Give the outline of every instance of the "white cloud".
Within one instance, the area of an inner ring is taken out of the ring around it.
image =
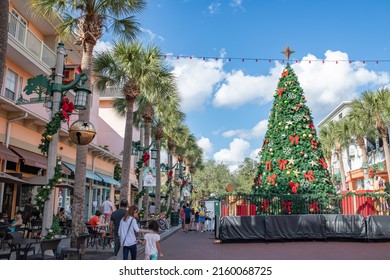
[[[222,149],[214,154],[214,159],[219,162],[241,162],[247,153],[250,147],[250,146],[249,142],[239,138],[235,138],[229,145],[229,149]]]
[[[255,127],[254,127],[250,130],[236,129],[238,130],[229,130],[223,133],[222,132],[222,136],[227,138],[231,137],[238,136],[241,138],[248,140],[254,138],[258,138],[264,136],[266,132],[268,123],[268,120],[262,120],[257,123]]]
[[[208,11],[210,14],[214,14],[218,11],[220,6],[221,6],[221,3],[215,2],[213,3],[211,3],[208,7]]]
[[[262,104],[268,103],[273,100],[273,93],[277,85],[278,80],[282,71],[282,67],[278,66],[278,71],[273,71],[267,76],[255,76],[245,75],[241,70],[235,71],[226,75],[226,79],[220,88],[216,92],[213,103],[217,107],[230,107],[235,108],[250,102],[256,102]]]
[[[163,36],[157,35],[151,31],[152,30],[146,29],[141,27],[140,30],[147,35],[148,35],[149,39],[149,41],[155,41],[153,40],[157,37],[162,43],[164,40]]]
[[[167,60],[174,68],[173,72],[177,78],[178,89],[182,99],[182,110],[185,112],[202,109],[207,101],[209,100],[212,95],[215,85],[220,82],[224,75],[223,69],[223,64],[221,60],[206,60],[195,58],[187,58],[173,59],[174,58]]]
[[[230,4],[232,7],[241,7],[243,0],[232,0]]]
[[[210,158],[209,157],[210,153],[211,155],[212,149],[212,144],[209,138],[201,137],[197,142],[198,146],[201,148],[202,148],[204,155],[203,153],[204,159]]]
[[[107,51],[111,50],[113,46],[112,43],[113,42],[105,41],[101,41],[99,40],[94,48],[94,52],[97,53],[104,52],[102,51]]]

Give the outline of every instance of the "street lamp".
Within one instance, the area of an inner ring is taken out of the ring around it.
[[[54,71],[54,81],[50,81],[46,78],[39,76],[29,79],[27,85],[24,90],[28,95],[34,92],[38,92],[34,89],[46,86],[47,89],[46,94],[52,96],[51,118],[45,129],[41,142],[40,148],[42,152],[47,154],[48,163],[47,174],[49,191],[58,180],[58,175],[60,168],[57,157],[58,131],[61,127],[61,123],[64,119],[69,120],[69,116],[73,109],[71,102],[63,100],[63,93],[72,89],[76,92],[75,105],[74,107],[79,110],[83,110],[87,108],[88,95],[92,92],[85,87],[85,83],[88,79],[88,75],[84,73],[79,74],[73,82],[65,85],[63,83],[64,61],[65,56],[64,43],[59,42],[57,48],[56,63]],[[46,236],[52,225],[52,220],[54,212],[54,192],[50,191],[45,198],[43,210],[42,231],[42,235]],[[76,131],[75,133],[82,137],[84,132]],[[92,137],[87,138],[91,142],[96,132],[94,132]]]

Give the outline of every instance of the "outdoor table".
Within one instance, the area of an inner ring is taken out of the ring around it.
[[[27,259],[27,255],[29,250],[33,244],[36,244],[40,242],[39,240],[34,238],[35,239],[24,239],[16,240],[18,241],[12,240],[10,243],[11,247],[15,250],[16,254],[16,259],[19,260],[23,259]]]

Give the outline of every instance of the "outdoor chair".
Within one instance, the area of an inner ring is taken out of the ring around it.
[[[13,243],[17,243],[21,240],[23,239],[23,232],[17,231],[13,232],[8,232],[8,234],[7,235],[10,240],[11,238],[10,249],[11,247],[10,253],[14,252],[17,254],[18,254],[17,249],[15,245],[13,245]],[[25,249],[26,245],[22,245],[24,246],[21,246],[22,251],[26,254],[31,251],[35,254],[35,247],[33,246],[29,248],[28,247],[27,253]]]
[[[50,260],[57,259],[56,252],[59,245],[62,240],[63,239],[49,239],[45,240],[45,239],[41,241],[40,246],[40,252],[41,253],[28,256],[27,257],[28,260],[47,260],[52,259]],[[51,250],[53,254],[49,255],[50,254],[46,254],[46,251],[50,251]]]
[[[87,247],[92,247],[96,246],[96,249],[98,249],[99,241],[99,234],[97,230],[93,228],[90,224],[86,223],[85,224],[85,225],[87,229],[88,233],[90,236],[87,241]]]
[[[84,234],[80,234],[77,238],[77,248],[75,248],[65,247],[61,249],[61,254],[60,259],[64,260],[63,259],[70,254],[76,254],[78,255],[78,259],[81,260],[82,254],[83,252],[81,251],[85,248],[85,244],[86,240],[91,236],[89,234],[83,233]]]
[[[3,259],[5,259],[10,260],[11,252],[3,253],[5,252],[1,253],[0,254],[0,260]]]
[[[0,250],[5,250],[5,239],[7,232],[8,226],[6,225],[2,225],[4,226],[0,226]]]
[[[34,219],[32,221],[31,219],[30,227],[28,229],[28,238],[34,238],[32,237],[39,238],[40,238],[40,234],[42,230],[42,220]]]

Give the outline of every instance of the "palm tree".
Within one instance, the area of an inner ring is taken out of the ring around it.
[[[390,120],[390,90],[382,88],[375,92],[367,91],[363,92],[361,99],[361,101],[367,113],[364,117],[369,117],[372,121],[381,138],[383,142],[383,147],[385,155],[387,173],[390,174],[390,157],[388,135],[388,131]]]
[[[5,65],[8,40],[8,29],[9,7],[9,0],[2,0],[4,1],[0,1],[0,91],[3,87],[3,81]]]
[[[150,101],[156,101],[159,97],[163,101],[164,95],[159,91],[161,88],[161,79],[169,74],[166,69],[162,66],[162,54],[159,48],[152,45],[146,48],[136,41],[128,44],[124,41],[114,42],[112,50],[103,52],[96,55],[94,63],[94,75],[96,79],[96,84],[99,90],[103,91],[108,86],[115,86],[121,88],[123,96],[115,102],[115,109],[125,111],[126,119],[123,153],[122,171],[121,180],[121,198],[126,198],[130,200],[130,166],[132,142],[132,136],[134,107],[136,100],[148,96]],[[150,141],[143,144],[148,146]]]
[[[372,136],[377,134],[374,128],[373,119],[370,111],[368,111],[365,105],[361,99],[355,98],[351,104],[351,109],[346,117],[348,121],[350,129],[351,135],[356,138],[356,142],[362,152],[362,156],[363,166],[366,168],[368,164],[368,160],[367,151],[365,143],[365,138],[368,136]],[[369,174],[364,173],[364,178],[367,179]]]
[[[128,40],[133,40],[136,36],[140,29],[134,16],[130,15],[141,11],[145,8],[146,4],[145,0],[118,0],[114,1],[102,0],[30,0],[30,5],[43,16],[47,18],[52,18],[60,13],[64,20],[58,27],[59,35],[66,36],[72,34],[77,37],[77,43],[83,47],[81,66],[82,69],[90,78],[92,73],[93,51],[99,39],[103,36],[104,28],[111,31],[113,35]],[[76,162],[75,183],[73,204],[72,208],[73,212],[71,242],[71,247],[77,247],[77,236],[84,232],[84,215],[85,195],[86,173],[88,146],[82,146],[78,145],[76,153]],[[89,121],[90,113],[90,107],[78,116],[80,121]],[[86,87],[91,87],[90,79],[88,80]]]
[[[334,138],[332,132],[331,130],[330,132],[330,127],[326,125],[326,126],[321,127],[320,131],[319,132],[319,136],[318,136],[320,141],[322,150],[323,150],[324,156],[327,162],[328,169],[331,176],[333,178],[332,158],[334,147]]]

